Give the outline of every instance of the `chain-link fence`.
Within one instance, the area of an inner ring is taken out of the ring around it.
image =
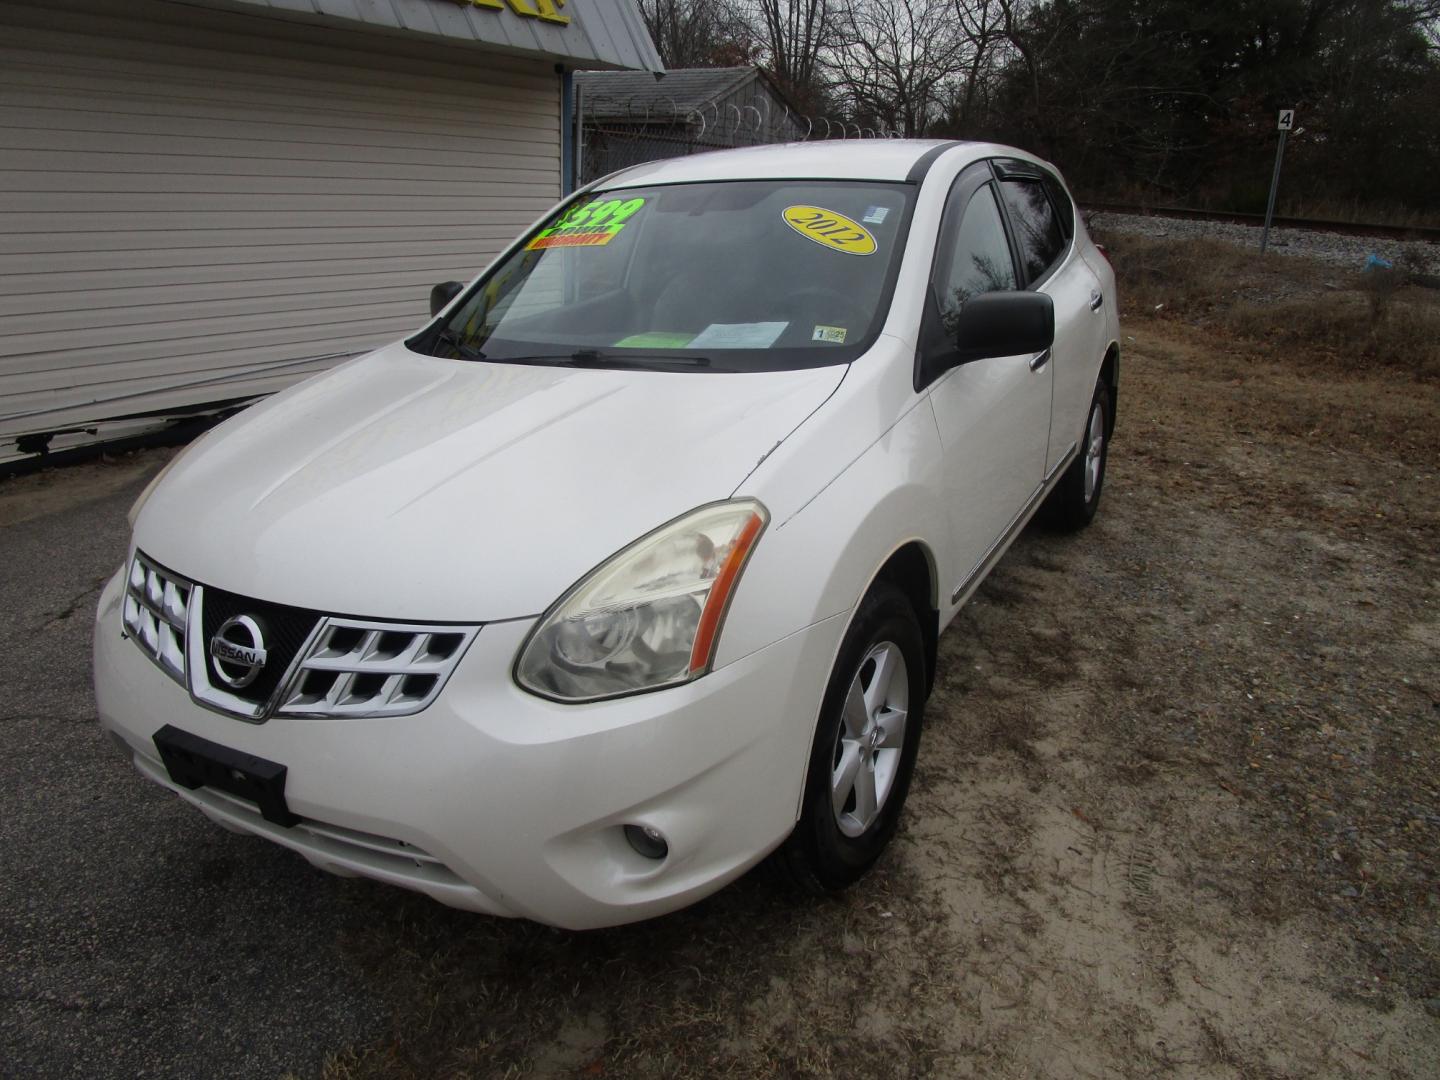
[[[656,99],[654,95],[625,98],[581,94],[578,102],[580,183],[587,183],[616,170],[648,161],[691,155],[711,150],[817,139],[895,138],[895,133],[822,117],[807,117],[783,108],[771,109],[766,102],[712,104],[686,108],[667,98]]]

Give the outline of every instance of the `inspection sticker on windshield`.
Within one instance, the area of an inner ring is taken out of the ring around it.
[[[564,247],[603,246],[609,244],[623,229],[627,223],[645,204],[645,198],[636,198],[627,200],[599,198],[573,209],[560,221],[537,234],[526,246],[527,251]]]
[[[782,215],[786,223],[799,234],[822,246],[851,255],[870,255],[876,251],[877,245],[873,236],[860,224],[833,211],[809,205],[794,205],[784,209]]]
[[[842,344],[846,341],[847,328],[822,325],[816,325],[813,330],[812,341]]]
[[[889,207],[873,206],[868,208],[865,214],[862,218],[862,222],[866,224],[882,224],[888,215],[889,211]]]

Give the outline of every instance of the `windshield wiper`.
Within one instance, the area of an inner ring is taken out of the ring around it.
[[[602,365],[613,364],[627,366],[647,366],[651,361],[683,366],[706,367],[711,363],[709,356],[684,356],[646,351],[637,355],[622,355],[591,348],[584,348],[572,353],[570,358],[573,363],[583,365],[587,364]]]
[[[485,354],[478,348],[470,344],[453,328],[445,327],[438,332],[435,338],[435,345],[452,347],[461,359],[472,360],[481,360],[486,359]]]
[[[707,367],[711,364],[710,358],[705,356],[685,356],[645,352],[637,355],[623,355],[590,348],[582,348],[570,353],[542,354],[496,357],[491,358],[494,362],[537,363],[548,363],[585,366],[647,367],[653,362],[669,365]]]

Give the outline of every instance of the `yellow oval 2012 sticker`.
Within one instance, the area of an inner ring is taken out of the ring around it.
[[[877,245],[873,236],[861,225],[845,216],[830,210],[808,205],[794,205],[784,209],[782,215],[786,223],[799,234],[823,246],[852,255],[870,255],[876,251]]]

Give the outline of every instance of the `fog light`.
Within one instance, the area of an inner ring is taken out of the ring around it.
[[[668,854],[668,844],[662,833],[650,826],[628,824],[624,826],[625,837],[637,853],[647,858],[658,860],[665,858]]]

